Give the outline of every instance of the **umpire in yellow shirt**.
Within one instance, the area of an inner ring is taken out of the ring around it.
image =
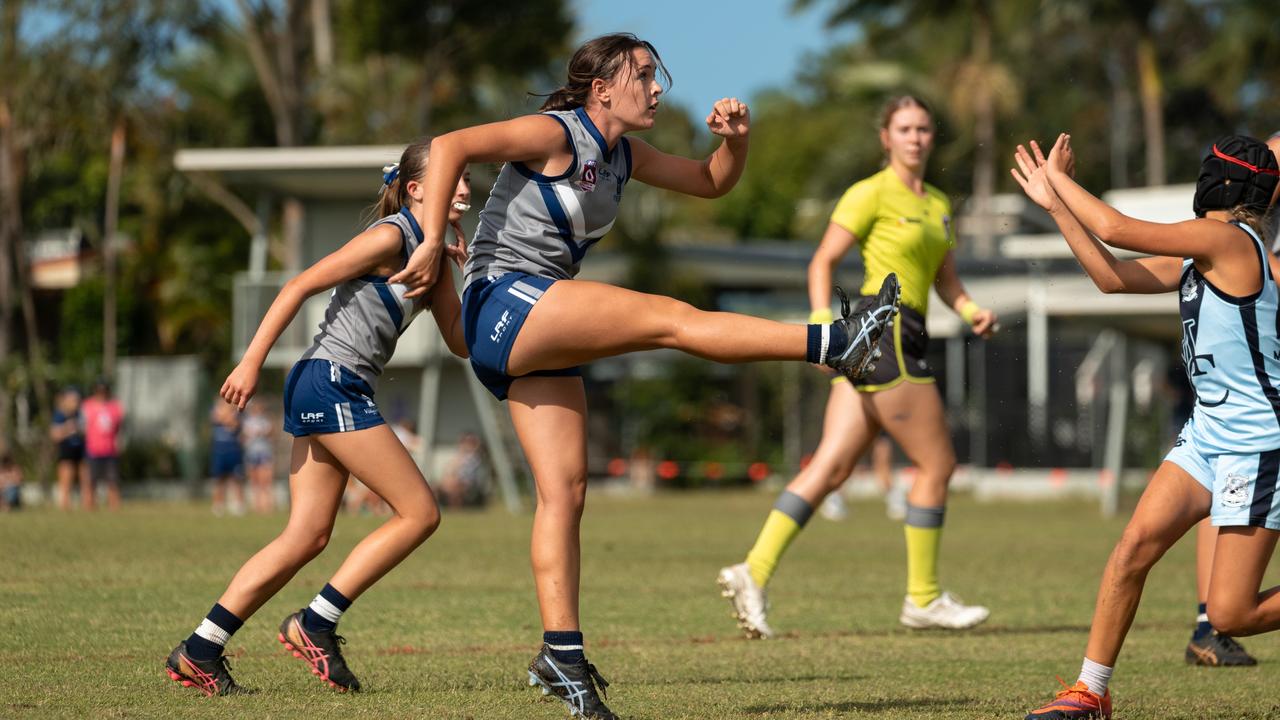
[[[891,99],[881,116],[880,139],[887,156],[885,169],[851,186],[840,200],[808,269],[811,322],[830,322],[833,271],[845,254],[856,246],[866,266],[862,294],[873,295],[888,273],[896,273],[902,285],[901,313],[892,330],[881,337],[882,356],[873,372],[854,389],[844,377],[834,377],[825,416],[822,439],[810,462],[778,498],[745,562],[721,569],[718,581],[746,635],[755,638],[771,637],[764,591],[782,556],[822,500],[846,481],[854,466],[882,430],[891,435],[918,470],[908,496],[905,523],[908,575],[907,591],[899,619],[907,627],[971,628],[988,619],[986,607],[963,604],[956,596],[940,588],[937,567],[948,485],[956,462],[941,397],[926,358],[928,336],[925,325],[930,287],[981,336],[988,338],[996,326],[996,313],[979,307],[967,294],[956,272],[953,252],[955,236],[948,197],[923,179],[935,132],[932,113],[921,99],[908,95]]]

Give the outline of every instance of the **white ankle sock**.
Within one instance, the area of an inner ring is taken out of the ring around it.
[[[1106,694],[1113,668],[1099,664],[1085,657],[1083,661],[1081,672],[1078,681],[1086,684],[1090,691],[1101,697]]]

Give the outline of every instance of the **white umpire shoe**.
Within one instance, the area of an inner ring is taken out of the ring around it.
[[[765,590],[756,584],[745,562],[720,569],[717,580],[723,597],[729,599],[739,626],[750,639],[768,639],[773,637],[774,633],[767,622],[768,601]]]
[[[985,621],[989,616],[989,608],[976,605],[970,606],[963,604],[955,595],[944,591],[940,596],[923,608],[918,608],[909,596],[905,597],[899,619],[900,623],[906,627],[919,629],[928,628],[965,629],[974,627]]]
[[[837,490],[828,494],[819,506],[818,512],[824,519],[837,522],[846,520],[850,515],[847,504],[840,490]]]

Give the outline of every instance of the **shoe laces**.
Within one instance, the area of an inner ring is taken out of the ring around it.
[[[1055,677],[1064,689],[1056,693],[1055,699],[1061,699],[1076,695],[1083,695],[1087,699],[1094,701],[1095,703],[1100,702],[1100,696],[1090,690],[1084,682],[1078,681],[1073,685],[1069,686],[1059,675]]]
[[[228,656],[224,654],[218,657],[216,661],[217,669],[215,672],[215,679],[220,682],[225,680],[227,686],[234,686],[235,684],[230,674],[232,667]]]
[[[601,675],[593,664],[587,663],[587,671],[590,678],[598,690],[601,696],[607,699],[607,689],[609,682]]]
[[[833,291],[840,301],[842,318],[848,318],[851,312],[851,306],[849,297],[846,293],[840,286],[837,285],[833,287]]]
[[[1231,636],[1215,632],[1214,635],[1219,645],[1228,652],[1244,652],[1243,647]]]

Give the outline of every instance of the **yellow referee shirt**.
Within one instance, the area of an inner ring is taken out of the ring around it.
[[[935,187],[926,183],[923,198],[910,190],[892,168],[887,168],[851,186],[840,199],[829,220],[856,236],[865,268],[865,278],[861,291],[862,295],[874,295],[889,272],[897,273],[902,289],[902,303],[927,316],[930,287],[947,252],[954,246],[954,232],[951,220],[951,207],[948,197]]]

